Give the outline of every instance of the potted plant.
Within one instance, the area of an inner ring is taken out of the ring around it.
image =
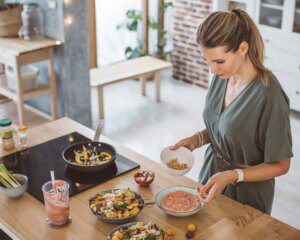
[[[167,43],[167,36],[168,32],[164,29],[159,29],[159,26],[157,22],[150,17],[148,24],[150,30],[151,29],[156,30],[161,32],[161,36],[162,36],[161,40],[157,44],[157,52],[153,54],[159,58],[169,61],[171,56],[170,52],[165,52],[164,49]],[[126,20],[122,23],[117,26],[117,29],[124,28],[131,32],[138,32],[140,27],[142,23],[142,12],[137,10],[128,10],[126,14]],[[138,38],[137,41],[137,46],[133,47],[129,46],[125,49],[125,55],[127,59],[131,59],[139,57],[146,55],[146,54],[143,50],[142,44],[142,40]],[[160,6],[160,10],[164,12],[166,11],[168,7],[172,7],[172,2],[167,2],[161,5]]]
[[[135,10],[128,10],[126,14],[127,19],[126,19],[124,23],[118,25],[117,28],[117,29],[124,28],[131,32],[138,32],[140,26],[142,21],[142,15],[141,11]],[[138,38],[137,41],[137,46],[133,47],[130,46],[126,47],[125,51],[125,55],[127,59],[131,59],[139,57],[146,55],[146,54],[143,50],[142,44],[142,40]]]
[[[18,36],[18,32],[22,24],[21,15],[22,9],[22,5],[20,4],[6,4],[4,0],[0,0],[0,37],[13,37]]]

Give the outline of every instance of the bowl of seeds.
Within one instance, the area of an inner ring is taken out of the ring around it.
[[[187,174],[190,170],[194,164],[195,160],[193,153],[188,149],[184,147],[181,147],[175,150],[171,150],[170,147],[166,147],[166,148],[162,150],[160,155],[161,161],[161,165],[164,171],[169,174],[172,175],[177,176],[181,176]]]

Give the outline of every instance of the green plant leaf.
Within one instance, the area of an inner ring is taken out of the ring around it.
[[[160,11],[164,11],[165,12],[169,7],[173,7],[173,3],[171,2],[164,2],[164,4],[161,4],[160,7]]]
[[[124,22],[116,26],[117,29],[124,28],[131,32],[137,32],[139,27],[142,22],[142,12],[137,10],[131,9],[126,12],[126,18]],[[148,26],[150,30],[151,29],[159,31],[161,35],[161,39],[157,44],[157,50],[156,55],[163,59],[169,58],[170,54],[165,52],[164,53],[164,48],[166,45],[168,40],[166,36],[168,32],[164,29],[160,29],[158,23],[154,19],[150,17],[148,22]],[[146,54],[143,50],[143,42],[138,42],[138,46],[133,48],[129,46],[125,48],[125,55],[127,59],[130,59],[146,55]],[[165,2],[164,4],[160,6],[160,11],[164,11],[169,7],[173,7],[172,2]]]
[[[158,23],[153,21],[149,21],[149,28],[156,29],[158,29],[159,28],[159,24]]]

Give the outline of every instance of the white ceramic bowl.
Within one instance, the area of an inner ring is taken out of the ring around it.
[[[191,211],[181,212],[177,212],[169,211],[165,209],[161,206],[161,203],[164,197],[168,194],[175,191],[181,190],[192,194],[197,196],[196,189],[190,187],[182,186],[171,186],[173,187],[169,187],[162,190],[158,193],[156,194],[155,201],[158,208],[166,214],[169,215],[177,217],[185,217],[193,215],[200,211],[204,206],[204,203],[199,199],[200,202],[198,207],[195,210]]]
[[[13,188],[9,188],[1,187],[0,185],[0,193],[1,193],[9,197],[14,198],[20,197],[26,191],[28,184],[28,177],[26,175],[20,174],[14,174],[12,175],[18,179],[16,180],[20,180],[23,184],[21,186]]]
[[[163,170],[167,173],[171,175],[177,176],[181,176],[187,174],[190,170],[194,164],[195,160],[193,153],[188,149],[184,147],[181,147],[175,150],[170,150],[170,146],[161,151],[160,157],[161,159],[161,163]],[[188,164],[188,168],[183,170],[178,170],[172,169],[167,166],[167,163],[171,160],[176,158],[177,159],[179,163],[186,163]]]

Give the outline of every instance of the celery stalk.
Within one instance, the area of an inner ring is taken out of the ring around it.
[[[9,172],[3,164],[0,164],[3,166],[0,166],[0,170],[2,167],[3,171],[7,174],[5,175],[8,175],[17,186],[20,186],[21,185],[17,179]]]
[[[21,185],[15,177],[7,170],[3,164],[0,164],[0,180],[3,185],[8,188],[21,186]]]
[[[6,184],[4,183],[9,184],[10,187],[16,187],[16,185],[11,179],[1,172],[0,171],[0,175],[1,179],[0,177],[2,183],[5,185]]]
[[[0,174],[0,182],[7,188],[11,188],[11,185],[3,178],[2,177]]]

